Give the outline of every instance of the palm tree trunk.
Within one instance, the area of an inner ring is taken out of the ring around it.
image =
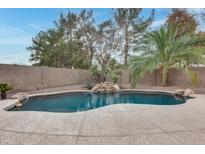
[[[125,49],[124,54],[125,54],[124,59],[124,64],[126,70],[128,66],[127,58],[128,60],[128,52],[127,45],[125,45]]]
[[[128,39],[128,34],[127,27],[125,27],[125,40],[124,53],[124,66],[126,70],[128,66],[128,61],[127,63],[128,59],[128,42],[129,44]]]
[[[163,67],[162,72],[162,86],[167,86],[168,82],[167,84],[168,80],[168,69],[165,65],[165,67]]]

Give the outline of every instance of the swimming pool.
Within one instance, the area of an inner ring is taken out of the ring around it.
[[[182,97],[178,97],[173,95],[169,93],[161,92],[143,92],[127,91],[129,92],[123,91],[125,92],[121,92],[113,94],[104,94],[98,93],[96,94],[88,92],[67,93],[54,95],[38,96],[32,97],[20,107],[14,107],[8,110],[9,111],[33,111],[56,112],[77,112],[90,110],[113,104],[134,104],[138,105],[142,104],[161,105],[174,105],[181,104],[186,102],[186,99]]]

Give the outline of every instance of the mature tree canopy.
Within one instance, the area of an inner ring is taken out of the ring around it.
[[[128,59],[130,51],[131,50],[132,51],[134,46],[133,43],[136,45],[139,40],[145,32],[152,21],[154,16],[154,9],[151,13],[151,16],[147,19],[142,19],[144,18],[140,15],[142,10],[143,9],[137,8],[128,8],[126,9],[124,8],[114,9],[115,22],[116,21],[118,32],[119,30],[118,37],[121,42],[121,45],[119,50],[122,51],[122,55],[124,55],[124,65],[126,69],[128,65]]]
[[[97,62],[102,64],[103,63],[107,63],[108,59],[112,55],[111,52],[116,51],[120,51],[124,57],[124,65],[127,69],[127,62],[129,55],[133,49],[138,44],[148,28],[152,21],[154,14],[153,10],[149,18],[145,19],[140,15],[142,9],[114,9],[113,14],[110,19],[101,23],[97,24],[94,19],[92,10],[88,10],[84,9],[77,13],[70,12],[70,11],[66,14],[61,14],[58,20],[54,21],[55,26],[54,28],[39,32],[36,37],[32,38],[33,44],[27,48],[31,53],[30,60],[36,64],[34,65],[43,65],[55,67],[62,67],[71,68],[69,67],[86,68],[91,67],[93,63]],[[82,63],[75,63],[78,61],[82,61]],[[102,60],[102,56],[104,56],[104,60]]]
[[[55,22],[55,28],[44,31],[39,32],[36,37],[32,39],[33,44],[31,46],[27,47],[27,50],[31,51],[30,61],[36,62],[35,63],[35,65],[55,67],[61,67],[72,68],[70,67],[79,68],[88,68],[89,66],[89,56],[88,51],[83,48],[83,43],[80,39],[77,34],[78,29],[77,25],[78,19],[76,14],[69,12],[65,15],[61,14],[59,20]]]
[[[122,67],[127,69],[129,57],[131,58],[132,77],[132,81],[136,81],[139,76],[142,76],[145,71],[151,70],[160,66],[163,68],[163,82],[165,85],[167,78],[167,73],[170,67],[176,64],[183,64],[187,66],[190,64],[198,64],[201,59],[201,51],[204,46],[204,33],[195,33],[198,24],[194,16],[185,9],[173,9],[167,20],[167,24],[158,31],[153,31],[150,27],[154,18],[154,10],[152,10],[150,15],[146,19],[141,15],[142,9],[138,8],[122,8],[118,9],[113,9],[112,14],[109,18],[98,23],[95,22],[92,10],[83,9],[78,13],[69,12],[65,14],[61,14],[59,18],[54,23],[54,27],[40,32],[32,39],[32,44],[26,49],[31,52],[30,59],[35,65],[42,66],[73,68],[71,67],[84,69],[93,68],[100,71],[102,76],[101,80],[105,80],[106,74],[110,74],[115,83]],[[141,55],[136,57],[132,56],[135,51],[140,51]],[[123,56],[124,61],[122,63],[120,57]]]
[[[83,43],[85,48],[89,53],[89,57],[90,67],[92,64],[93,60],[95,51],[97,50],[95,48],[97,40],[99,36],[95,21],[93,17],[93,13],[91,9],[91,11],[87,11],[86,9],[83,9],[80,13],[78,17],[78,24],[79,28],[78,35]]]
[[[170,15],[169,15],[167,20],[167,24],[175,27],[178,27],[178,35],[182,35],[182,34],[187,32],[192,33],[196,31],[198,24],[197,20],[196,20],[194,15],[190,14],[186,9],[172,9],[172,11]]]
[[[114,24],[112,20],[107,20],[100,24],[98,28],[99,32],[99,36],[100,36],[97,41],[96,48],[96,52],[95,56],[96,58],[96,62],[100,67],[101,72],[102,70],[102,74],[104,77],[105,79],[107,72],[108,74],[108,68],[107,66],[109,61],[112,57],[112,54],[115,52],[118,45],[115,39],[116,31]]]

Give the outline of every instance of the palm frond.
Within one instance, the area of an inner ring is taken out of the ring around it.
[[[157,58],[153,57],[143,57],[135,56],[137,57],[133,57],[130,61],[131,77],[131,85],[132,87],[136,87],[137,84],[142,77],[143,79],[144,74],[148,72],[153,71],[156,66],[154,65],[156,65],[155,60]]]
[[[142,48],[139,49],[143,51],[143,52],[140,57],[133,57],[130,62],[131,64],[131,72],[132,76],[131,78],[131,82],[133,86],[137,86],[136,85],[140,78],[142,78],[145,73],[145,72],[153,70],[157,68],[157,64],[161,64],[165,70],[168,70],[170,68],[174,66],[178,66],[184,68],[191,64],[196,64],[204,63],[204,57],[202,56],[205,52],[205,37],[200,37],[196,35],[187,33],[183,33],[182,35],[178,35],[178,27],[173,27],[167,26],[169,27],[163,27],[159,29],[161,30],[151,32],[145,35],[145,41],[143,41],[148,43],[143,44]],[[167,71],[163,73],[166,76]]]

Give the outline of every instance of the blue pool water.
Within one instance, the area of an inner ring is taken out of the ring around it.
[[[74,112],[85,111],[105,106],[115,104],[135,104],[137,105],[142,104],[163,105],[175,105],[185,103],[186,100],[182,97],[177,97],[170,94],[163,93],[159,93],[131,92],[122,92],[114,94],[100,94],[86,93],[80,92],[82,93],[70,93],[54,95],[44,96],[39,96],[31,98],[30,98],[28,102],[24,103],[23,103],[22,107],[18,108],[15,107],[10,109],[9,111],[37,111],[58,112]]]

